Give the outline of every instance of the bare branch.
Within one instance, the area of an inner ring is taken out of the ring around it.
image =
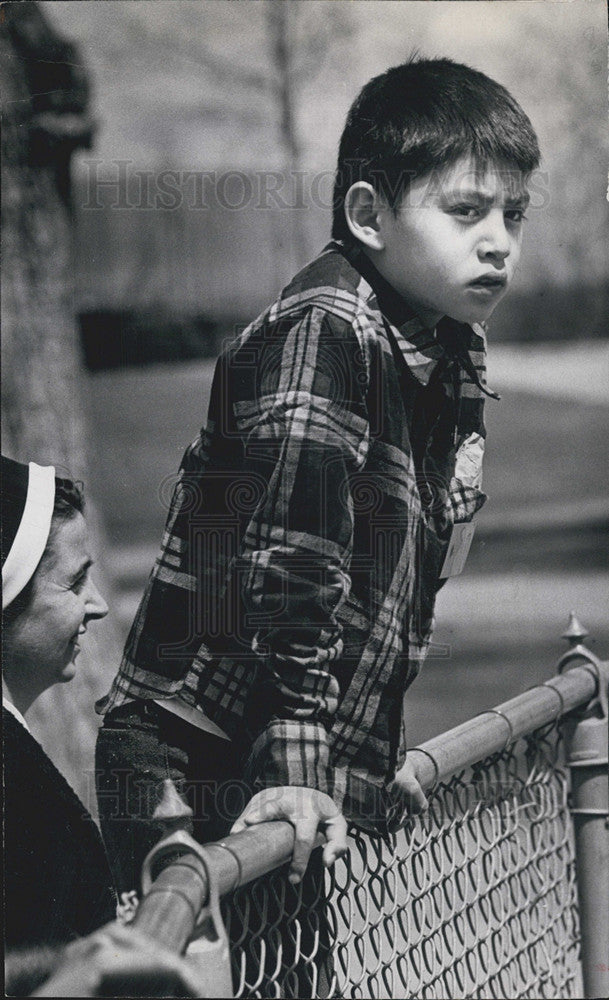
[[[235,86],[235,84],[267,93],[274,91],[275,84],[271,77],[254,69],[247,68],[216,53],[203,43],[198,41],[194,43],[183,37],[178,38],[173,34],[158,31],[151,27],[149,23],[138,22],[133,25],[137,30],[140,41],[152,43],[160,48],[162,57],[173,56],[186,61],[215,77],[217,81]]]

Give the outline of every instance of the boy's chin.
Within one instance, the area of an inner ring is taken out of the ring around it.
[[[455,313],[450,317],[458,322],[472,326],[476,324],[482,324],[488,321],[495,312],[496,304],[492,305],[494,306],[484,309],[479,308],[477,309],[455,310]]]

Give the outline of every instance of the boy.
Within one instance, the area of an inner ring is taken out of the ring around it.
[[[360,825],[386,830],[409,809],[425,808],[425,798],[408,758],[402,711],[404,693],[418,674],[430,641],[435,593],[451,568],[463,554],[469,522],[485,500],[479,484],[484,437],[485,343],[482,326],[509,287],[519,260],[528,176],[540,162],[536,137],[527,116],[504,88],[480,73],[447,60],[418,60],[393,68],[368,83],[350,110],[339,148],[331,244],[286,287],[275,303],[223,352],[216,366],[207,427],[184,454],[161,552],[130,634],[120,672],[98,711],[106,714],[98,745],[100,809],[104,833],[125,879],[118,889],[132,888],[143,855],[156,837],[133,782],[119,795],[117,774],[157,781],[168,775],[207,786],[195,833],[205,840],[221,834],[255,791],[234,829],[265,819],[288,817],[297,829],[290,878],[301,878],[318,828],[326,830],[326,864],[345,849],[338,808]]]

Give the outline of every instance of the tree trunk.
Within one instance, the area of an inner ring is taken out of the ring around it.
[[[286,176],[286,190],[291,193],[296,183],[296,175],[300,167],[301,147],[297,132],[294,84],[293,51],[293,40],[290,36],[293,28],[293,22],[298,14],[298,7],[282,2],[270,5],[267,11],[272,62],[275,70],[274,90],[279,112],[279,132],[284,153],[284,169]],[[309,237],[305,223],[305,207],[290,208],[291,238],[295,248],[295,257],[300,267],[310,256]]]
[[[80,144],[87,144],[92,129],[86,114],[86,84],[78,67],[73,47],[54,35],[35,3],[5,5],[0,13],[0,80],[4,101],[2,144],[2,388],[3,452],[19,460],[56,465],[58,474],[78,479],[87,484],[86,430],[81,401],[83,375],[76,322],[71,255],[71,226],[68,202],[70,153]],[[39,699],[29,716],[34,731],[51,757],[90,807],[94,805],[92,793],[93,747],[97,726],[93,703],[107,685],[117,665],[118,639],[110,618],[95,626],[95,635],[79,656],[77,678],[68,686],[56,686]],[[103,577],[104,535],[91,498],[87,498],[87,522],[97,563],[96,572]],[[111,603],[107,579],[99,579],[100,588]]]

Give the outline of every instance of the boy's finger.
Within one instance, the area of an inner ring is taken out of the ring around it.
[[[328,866],[334,863],[338,857],[344,856],[349,850],[347,835],[347,823],[343,815],[339,813],[337,815],[326,821],[323,825],[326,841],[323,851],[323,860],[325,865]]]
[[[419,783],[415,781],[415,786],[413,790],[412,795],[417,811],[423,811],[427,809],[429,804],[428,800]]]
[[[326,868],[329,868],[333,866],[339,858],[344,857],[350,852],[348,846],[341,848],[334,846],[326,845],[323,850],[323,863]]]
[[[262,814],[257,810],[255,810],[250,813],[245,813],[237,819],[231,828],[230,833],[233,834],[238,833],[248,828],[247,827],[275,818],[266,811]]]
[[[417,781],[413,779],[405,786],[400,787],[401,796],[404,802],[407,814],[416,814],[427,809],[429,805],[427,798],[420,785]]]
[[[412,772],[402,772],[397,775],[392,784],[391,789],[395,795],[397,795],[401,801],[407,814],[416,814],[427,809],[429,805],[427,798],[418,780]]]
[[[249,826],[276,819],[285,818],[285,814],[281,814],[280,807],[278,802],[269,801],[263,804],[259,804],[250,808],[246,807],[240,817],[236,820],[231,829],[231,834],[240,832]]]
[[[238,833],[242,831],[248,827],[248,814],[243,814],[239,817],[231,827],[230,834],[234,834]],[[255,816],[257,814],[250,814]]]
[[[289,881],[295,884],[301,880],[307,866],[311,852],[315,844],[318,825],[318,816],[307,816],[295,822],[295,838],[293,854],[289,872]]]
[[[327,840],[323,850],[323,862],[326,867],[333,865],[339,857],[342,857],[349,853],[349,846],[347,838],[347,824],[343,816],[340,814],[325,824],[325,832]]]

